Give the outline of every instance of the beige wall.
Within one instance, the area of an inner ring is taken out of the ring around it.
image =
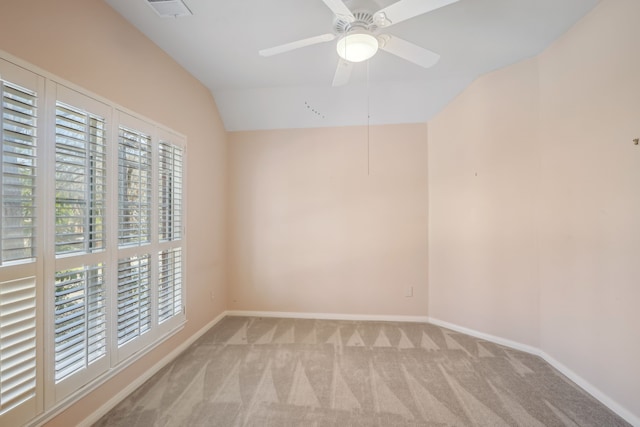
[[[53,420],[50,425],[71,426],[85,418],[142,372],[191,336],[224,310],[226,298],[224,256],[226,165],[226,135],[212,97],[208,90],[101,0],[69,0],[47,1],[22,0],[18,1],[3,1],[0,10],[0,49],[163,124],[187,136],[188,140],[187,161],[188,219],[187,310],[188,322],[185,329],[112,380]],[[210,297],[211,291],[216,297],[213,301]]]
[[[607,0],[537,58],[521,63],[480,78],[429,124],[430,192],[430,316],[540,348],[635,416],[640,418],[640,311],[637,307],[640,296],[640,146],[634,146],[631,139],[640,137],[640,34],[635,29],[635,20],[640,14],[640,3],[635,0]]]
[[[325,313],[426,316],[427,302],[427,160],[426,125],[372,126],[370,134],[370,175],[367,174],[367,128],[360,127],[231,133],[229,139],[230,294],[229,309]],[[413,286],[413,297],[405,297],[405,288]]]
[[[430,259],[429,316],[530,345],[538,346],[538,254],[535,229],[536,193],[539,171],[536,122],[538,106],[536,60],[530,60],[483,77],[473,84],[429,124]]]
[[[543,349],[632,411],[640,421],[640,249],[640,146],[634,146],[631,139],[640,137],[640,34],[637,30],[637,20],[640,15],[640,3],[636,0],[608,0],[603,2],[568,34],[540,56],[541,117],[540,126],[541,171],[540,228],[541,337]]]

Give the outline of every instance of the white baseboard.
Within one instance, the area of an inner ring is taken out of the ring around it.
[[[102,405],[88,417],[78,424],[78,427],[89,427],[95,423],[150,378],[168,364],[191,345],[212,327],[226,316],[226,312],[223,312],[210,322],[160,360],[118,393]]]
[[[538,348],[468,328],[434,318],[428,318],[429,323],[459,332],[501,345],[518,350],[539,356],[561,373],[622,418],[635,427],[640,427],[640,418],[625,408],[599,389],[577,374],[560,362],[542,350]]]
[[[349,314],[331,313],[317,313],[295,312],[256,311],[229,310],[225,312],[229,316],[261,317],[278,318],[320,319],[323,320],[341,320],[364,321],[380,321],[403,322],[414,322],[425,323],[429,320],[427,316],[412,316],[390,315]]]
[[[528,353],[540,356],[541,351],[538,348],[500,337],[475,330],[437,319],[429,317],[427,322],[444,328],[449,329],[472,336],[501,345]]]

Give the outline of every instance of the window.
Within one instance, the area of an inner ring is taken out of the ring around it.
[[[0,425],[21,425],[90,389],[90,385],[105,380],[174,331],[185,321],[184,298],[185,274],[183,174],[185,170],[185,139],[143,119],[121,111],[115,106],[0,59],[0,259]]]

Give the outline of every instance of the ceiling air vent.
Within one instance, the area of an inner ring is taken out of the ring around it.
[[[147,0],[147,2],[154,10],[160,17],[167,17],[174,18],[187,16],[194,15],[182,0]]]

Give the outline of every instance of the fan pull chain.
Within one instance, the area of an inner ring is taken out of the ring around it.
[[[366,76],[367,103],[367,175],[370,176],[370,91],[369,68],[369,60],[367,60],[366,71],[367,75]]]

